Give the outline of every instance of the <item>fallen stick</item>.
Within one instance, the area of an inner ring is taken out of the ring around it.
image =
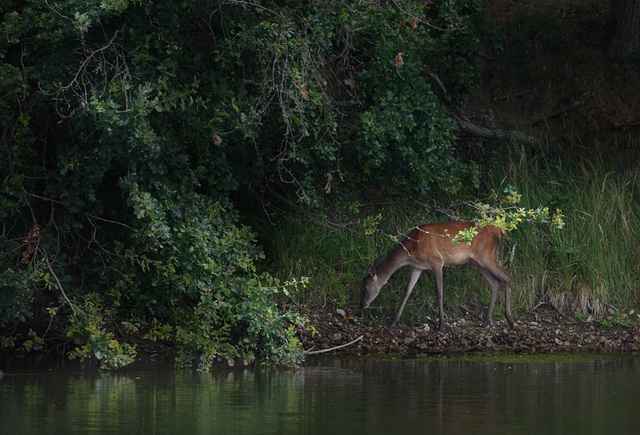
[[[311,355],[324,353],[339,349],[345,347],[349,346],[363,339],[364,335],[360,336],[354,340],[348,343],[326,349],[314,351],[310,350],[304,351],[305,356],[306,355]]]

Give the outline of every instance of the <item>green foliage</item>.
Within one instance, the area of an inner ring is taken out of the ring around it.
[[[504,197],[500,198],[495,190],[492,191],[491,200],[498,204],[492,205],[477,201],[470,205],[476,209],[479,216],[476,218],[477,226],[463,230],[454,235],[452,234],[446,234],[451,238],[453,243],[459,244],[462,242],[469,245],[477,233],[479,228],[489,224],[494,226],[504,232],[514,231],[522,222],[547,223],[554,229],[562,229],[564,225],[562,210],[557,209],[555,214],[550,215],[549,208],[538,205],[535,209],[525,208],[518,205],[522,199],[522,195],[517,192],[513,186],[507,185],[504,190]]]
[[[36,332],[30,329],[28,333],[29,339],[23,342],[23,348],[28,352],[37,351],[42,349],[44,345],[44,341],[42,337],[38,336]]]
[[[461,187],[461,178],[474,175],[470,169],[453,158],[454,126],[445,116],[430,85],[421,75],[425,65],[443,64],[441,71],[436,71],[443,77],[456,102],[464,101],[477,82],[478,74],[473,62],[478,52],[479,39],[487,34],[482,27],[476,2],[438,2],[434,5],[421,5],[409,3],[409,13],[416,21],[406,22],[409,17],[399,10],[378,16],[374,15],[366,21],[371,26],[362,32],[371,45],[372,56],[366,63],[359,82],[367,99],[366,109],[360,115],[360,130],[350,152],[357,153],[355,158],[364,164],[363,173],[365,179],[404,187],[422,194],[434,186],[454,191]],[[443,50],[448,54],[438,59],[439,50]]]
[[[585,320],[585,316],[582,312],[578,311],[574,311],[574,313],[572,319],[574,322],[579,323],[583,323]]]
[[[274,296],[282,291],[286,292],[286,288],[279,286],[277,281],[264,275],[259,281],[249,281],[222,282],[202,295],[201,299],[194,308],[187,310],[178,309],[175,315],[182,319],[182,326],[177,327],[176,340],[180,345],[180,353],[177,359],[178,366],[187,366],[197,361],[198,370],[208,370],[216,360],[226,360],[231,366],[237,358],[248,364],[257,359],[263,363],[278,365],[296,365],[302,361],[302,350],[298,345],[293,326],[304,321],[297,314],[290,312],[282,312],[273,304]]]
[[[246,133],[262,141],[259,155],[249,156],[258,163],[251,175],[265,175],[254,170],[274,172],[272,165],[276,164],[279,181],[293,185],[300,200],[315,204],[318,200],[317,183],[329,174],[340,174],[332,179],[334,184],[346,183],[347,187],[362,181],[391,182],[418,192],[424,192],[434,186],[449,189],[458,189],[461,176],[468,174],[468,169],[452,157],[453,125],[447,120],[430,86],[420,74],[424,65],[455,64],[455,70],[443,66],[442,75],[447,77],[446,85],[454,89],[453,98],[465,99],[477,81],[477,67],[473,61],[478,55],[479,39],[487,34],[475,1],[438,2],[430,5],[407,1],[387,6],[374,1],[352,2],[323,1],[300,4],[258,7],[256,3],[242,3],[244,15],[238,7],[230,10],[238,15],[214,52],[222,70],[229,76],[250,76],[255,90],[248,107],[256,106],[261,120],[261,131],[253,130]],[[283,132],[275,143],[264,136],[265,129]],[[221,146],[225,147],[227,140],[223,135]],[[246,120],[256,119],[246,114]]]
[[[73,359],[78,358],[82,359],[91,358],[97,359],[103,369],[114,369],[131,363],[135,359],[136,353],[135,345],[120,342],[114,338],[114,333],[106,331],[106,325],[113,317],[109,310],[102,307],[98,295],[88,294],[77,308],[76,316],[69,319],[68,336],[73,339],[77,347],[70,352],[69,358]]]
[[[8,337],[2,336],[0,336],[0,348],[12,348],[15,346],[15,342],[13,338],[9,336]]]
[[[16,271],[8,268],[0,272],[0,327],[25,321],[30,317],[31,311],[31,305],[35,291],[32,279],[33,272],[31,267]]]
[[[608,318],[601,316],[597,317],[597,322],[604,327],[611,328],[617,326],[627,327],[628,325],[626,321],[618,311],[612,317]]]
[[[70,356],[99,359],[104,367],[118,367],[132,361],[136,350],[115,334],[120,330],[133,334],[150,324],[149,339],[171,336],[180,344],[180,363],[196,362],[205,369],[216,359],[294,363],[302,356],[292,327],[302,320],[276,305],[286,287],[257,272],[255,264],[263,258],[253,231],[242,223],[236,209],[249,207],[254,193],[281,192],[306,204],[319,205],[323,196],[337,196],[361,182],[389,183],[421,194],[431,189],[458,190],[473,171],[455,158],[453,129],[423,73],[423,67],[442,78],[453,101],[464,101],[478,81],[479,43],[489,35],[476,1],[394,2],[325,0],[321,2],[96,0],[61,2],[27,0],[3,5],[0,26],[0,220],[0,328],[27,321],[37,306],[61,306],[56,320],[67,319],[67,332],[76,345]],[[373,226],[376,219],[364,218],[365,225]]]
[[[158,319],[153,319],[149,328],[148,332],[144,336],[145,339],[155,342],[158,341],[170,341],[173,337],[172,332],[174,328],[170,325],[161,323],[156,320]]]
[[[556,213],[551,215],[548,207],[538,206],[534,209],[522,207],[518,205],[522,199],[522,195],[518,193],[513,186],[507,185],[504,189],[504,198],[498,198],[498,194],[494,190],[490,198],[498,202],[497,206],[479,202],[474,205],[480,215],[480,224],[489,223],[504,231],[513,231],[521,222],[548,223],[552,229],[562,229],[564,226],[563,215],[561,209],[556,209]]]

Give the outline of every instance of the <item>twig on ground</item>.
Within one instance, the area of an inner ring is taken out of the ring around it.
[[[354,340],[348,343],[326,349],[314,351],[312,350],[308,350],[304,351],[305,356],[306,355],[311,355],[324,353],[328,352],[342,348],[349,346],[363,339],[364,335],[360,336]]]

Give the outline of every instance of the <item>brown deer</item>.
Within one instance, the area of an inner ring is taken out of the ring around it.
[[[369,274],[365,279],[360,305],[363,309],[368,307],[394,272],[404,266],[411,265],[411,273],[398,311],[389,328],[395,327],[401,316],[406,303],[423,270],[431,270],[434,275],[439,312],[439,331],[442,331],[444,324],[443,297],[443,267],[450,265],[461,265],[469,262],[477,268],[491,285],[491,295],[487,312],[482,327],[486,327],[491,319],[500,283],[505,286],[505,317],[512,328],[514,324],[510,310],[510,275],[500,268],[496,258],[496,254],[501,235],[501,231],[491,225],[480,227],[469,245],[462,240],[459,244],[451,242],[459,232],[476,226],[475,222],[446,222],[415,227],[410,233],[391,253],[386,259],[379,257],[373,265],[369,267]]]

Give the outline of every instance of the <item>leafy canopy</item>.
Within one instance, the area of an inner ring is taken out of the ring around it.
[[[182,363],[197,361],[206,369],[216,358],[291,362],[301,357],[294,335],[297,315],[276,309],[275,297],[288,287],[256,271],[255,263],[262,255],[251,229],[244,225],[235,210],[251,193],[282,192],[314,206],[325,195],[338,194],[361,182],[390,184],[422,194],[434,188],[455,190],[473,181],[474,171],[454,157],[454,130],[422,72],[429,70],[441,76],[454,101],[463,102],[477,82],[480,41],[488,36],[476,0],[408,1],[250,1],[84,0],[74,1],[8,0],[1,6],[0,71],[0,219],[0,327],[26,321],[40,307],[67,325],[67,332],[77,345],[74,357],[98,357],[107,366],[120,366],[132,360],[136,348],[120,343],[122,331],[144,331],[148,338],[178,341]]]

